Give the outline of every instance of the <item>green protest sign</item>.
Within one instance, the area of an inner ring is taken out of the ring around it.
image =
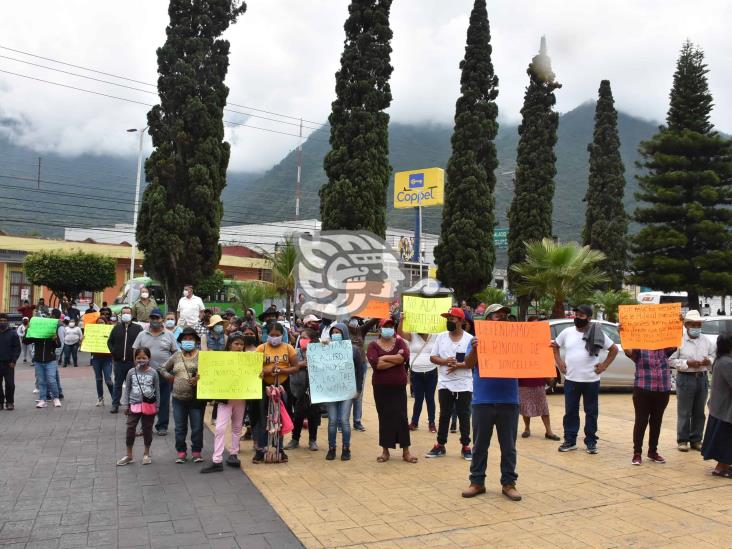
[[[58,319],[53,318],[33,317],[30,320],[29,327],[27,331],[26,337],[37,339],[46,339],[54,337],[56,335],[58,326]]]

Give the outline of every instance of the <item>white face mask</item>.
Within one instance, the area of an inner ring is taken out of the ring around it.
[[[69,327],[71,328],[75,327],[75,322],[69,322]]]
[[[132,319],[132,315],[128,313],[125,313],[121,315],[121,317],[122,321],[126,323],[130,322]]]
[[[149,297],[149,293],[147,292],[143,292],[142,291],[141,296],[143,299],[147,299]]]

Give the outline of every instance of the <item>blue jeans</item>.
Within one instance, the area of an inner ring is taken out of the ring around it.
[[[119,407],[122,393],[122,387],[126,379],[126,377],[129,371],[133,366],[133,361],[114,361],[114,386],[112,400],[112,407]]]
[[[63,392],[60,379],[60,374],[57,366],[55,377],[58,390],[59,398],[63,398]],[[48,401],[51,397],[50,391],[50,385],[47,385],[47,391],[46,398]],[[38,382],[36,378],[36,387],[38,387]],[[37,373],[36,376],[37,379]]]
[[[186,441],[188,430],[188,425],[190,422],[191,434],[191,451],[194,453],[200,453],[203,445],[203,418],[205,406],[196,400],[186,401],[173,398],[173,413],[175,424],[175,446],[177,452],[186,452],[187,448]]]
[[[112,366],[112,361],[111,357],[99,357],[95,356],[91,358],[91,365],[94,371],[95,375],[97,395],[99,399],[103,399],[103,386],[105,382],[111,397],[113,397]]]
[[[353,421],[354,425],[358,425],[362,422],[363,399],[363,388],[357,399],[353,400]],[[366,372],[368,368],[368,363],[363,365],[362,372],[363,372],[362,377],[361,383],[362,387],[366,376]]]
[[[160,377],[159,379],[160,393],[160,403],[157,416],[157,422],[155,426],[155,431],[168,431],[170,410],[171,393],[172,383]]]
[[[412,386],[414,393],[414,400],[411,424],[418,425],[424,400],[427,406],[428,420],[430,424],[435,424],[435,413],[436,409],[435,402],[435,395],[438,379],[438,370],[435,368],[428,372],[412,372]]]
[[[55,360],[43,363],[41,362],[34,362],[35,372],[39,390],[39,399],[42,400],[48,395],[53,399],[59,398],[59,392],[57,380],[57,376],[58,372],[57,368],[57,364]]]
[[[337,426],[340,425],[342,429],[342,442],[344,447],[350,447],[351,429],[351,425],[349,419],[353,399],[342,401],[325,403],[328,414],[328,443],[330,448],[336,447]]]
[[[78,367],[78,352],[80,344],[78,343],[68,345],[64,345],[63,354],[63,366],[65,367],[70,363],[70,357],[73,361],[74,367]]]
[[[565,379],[564,387],[565,407],[565,414],[563,419],[564,441],[575,445],[580,425],[579,408],[580,398],[582,398],[585,414],[584,443],[588,446],[596,445],[597,441],[596,435],[599,410],[599,397],[600,381],[594,382],[575,382]]]
[[[677,442],[701,442],[705,423],[705,406],[708,394],[708,374],[697,375],[678,372],[677,377]]]

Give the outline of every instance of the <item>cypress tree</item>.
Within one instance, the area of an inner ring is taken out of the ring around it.
[[[220,198],[224,186],[231,147],[224,140],[223,110],[229,92],[224,82],[229,62],[229,42],[219,37],[246,9],[246,5],[235,0],[170,0],[168,12],[169,18],[164,45],[157,50],[159,104],[154,106],[147,115],[154,151],[144,164],[148,184],[142,199],[136,234],[140,249],[145,253],[145,269],[162,282],[170,300],[179,295],[185,282],[196,283],[213,274],[220,260],[219,231],[223,208]]]
[[[331,150],[325,155],[324,166],[329,181],[319,190],[322,230],[368,230],[384,238],[386,230],[386,197],[391,169],[388,156],[388,131],[389,115],[385,112],[391,101],[389,79],[393,69],[390,62],[392,32],[389,25],[390,0],[351,0],[349,14],[344,26],[346,37],[341,60],[341,68],[336,74],[336,97],[329,117]]]
[[[609,80],[603,80],[600,85],[598,101],[596,105],[593,142],[588,145],[589,157],[589,178],[586,196],[586,221],[583,233],[583,244],[605,253],[606,259],[598,266],[609,275],[609,289],[621,290],[627,262],[627,217],[625,213],[623,201],[625,183],[623,162],[619,151],[620,143],[617,124],[617,114]]]
[[[536,241],[552,236],[552,207],[556,172],[554,148],[557,141],[558,115],[553,109],[556,102],[554,91],[562,86],[556,81],[546,47],[546,40],[542,36],[539,54],[533,58],[527,70],[529,81],[521,111],[522,121],[518,129],[519,137],[513,199],[509,211],[508,257],[509,265],[522,264],[526,255],[525,242]],[[518,281],[516,272],[508,269],[509,287],[514,288]],[[528,296],[520,298],[521,316],[525,315],[529,300]]]
[[[635,198],[645,203],[635,211],[635,218],[643,227],[632,241],[634,282],[662,291],[687,291],[690,308],[699,308],[699,295],[726,295],[732,293],[732,208],[732,141],[717,134],[710,120],[713,99],[708,87],[703,51],[687,41],[682,48],[675,71],[666,126],[650,139],[639,146],[645,173],[638,178],[641,191]]]
[[[465,56],[461,63],[461,94],[456,103],[455,123],[452,138],[452,153],[447,165],[447,175],[440,241],[434,252],[440,281],[453,289],[458,299],[469,299],[490,282],[495,258],[493,243],[495,170],[498,164],[494,140],[498,131],[496,98],[498,94],[498,79],[495,75],[491,59],[490,30],[485,0],[475,0],[467,33]]]

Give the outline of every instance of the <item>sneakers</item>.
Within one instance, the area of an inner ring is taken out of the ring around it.
[[[343,461],[349,461],[351,458],[351,454],[350,447],[343,446],[342,450],[341,459]]]
[[[702,447],[702,443],[697,441],[698,442],[692,442],[690,445],[690,446],[692,450],[701,451]]]
[[[166,436],[168,433],[166,429],[162,429],[157,431],[158,436]]]
[[[241,463],[237,455],[229,455],[226,461],[227,466],[234,467],[240,467]]]
[[[212,463],[202,468],[201,467],[200,473],[204,474],[218,472],[223,472],[223,464],[221,463],[213,463],[212,461]]]
[[[472,461],[472,451],[470,447],[471,446],[463,446],[461,451],[461,455],[464,460],[468,461]]]
[[[593,455],[598,453],[598,450],[596,444],[588,444],[586,447],[586,453]]]
[[[201,455],[201,452],[192,452],[192,456],[194,464],[195,463],[202,463],[204,460]]]
[[[429,432],[432,433],[436,433],[437,431],[435,423],[429,423]]]
[[[325,459],[329,461],[331,461],[335,459],[336,455],[336,448],[334,447],[330,447],[328,451]]]
[[[104,402],[103,398],[98,398],[96,403],[96,407],[100,407],[104,406]]]
[[[559,452],[567,452],[572,451],[577,449],[577,447],[576,443],[571,443],[566,441],[560,445],[558,449]]]
[[[446,450],[444,446],[437,443],[430,451],[425,454],[425,458],[433,458],[442,457],[446,455]]]
[[[462,498],[471,498],[477,496],[477,495],[486,493],[486,489],[484,485],[482,485],[471,483],[467,489],[462,492]]]
[[[177,456],[175,462],[175,463],[180,464],[181,464],[185,463],[187,459],[187,455],[186,452],[177,452]]]
[[[14,404],[12,403],[6,403],[5,408],[6,410],[10,411],[14,410]]]
[[[111,414],[117,414],[119,411],[119,407],[117,406],[113,406],[110,411]]]
[[[125,466],[134,461],[133,457],[125,456],[124,457],[117,461],[116,465],[119,466]]]
[[[648,459],[656,463],[663,464],[667,463],[666,462],[665,458],[664,458],[659,454],[657,452],[653,452],[653,453],[649,452],[647,455]]]
[[[308,445],[308,449],[311,451],[318,451],[319,449],[319,448],[316,441],[310,441]]]
[[[366,430],[362,423],[355,423],[354,425],[354,429],[360,432],[365,432]]]
[[[39,391],[36,387],[33,391],[33,394],[38,394],[39,392]]]
[[[516,489],[515,485],[511,484],[507,484],[502,487],[502,493],[512,501],[519,501],[523,498]]]
[[[47,404],[45,400],[38,400],[36,404],[36,408],[46,408],[47,406]]]
[[[54,407],[61,407],[62,405],[60,399],[56,398],[53,400]]]
[[[143,457],[142,464],[144,465],[148,465],[152,463],[152,460],[150,456],[148,455],[144,455]]]
[[[265,463],[264,462],[264,452],[261,450],[256,450],[255,454],[252,459],[252,463],[257,464]]]
[[[684,452],[688,452],[689,450],[689,443],[687,442],[680,442],[677,447],[679,451]]]
[[[299,448],[299,440],[293,438],[290,441],[285,447],[285,449],[290,450],[296,449]]]
[[[640,466],[642,463],[642,457],[640,453],[634,453],[633,456],[631,463],[635,466]]]
[[[414,423],[410,423],[409,426],[408,425],[410,431],[415,431],[418,429],[418,425]]]

